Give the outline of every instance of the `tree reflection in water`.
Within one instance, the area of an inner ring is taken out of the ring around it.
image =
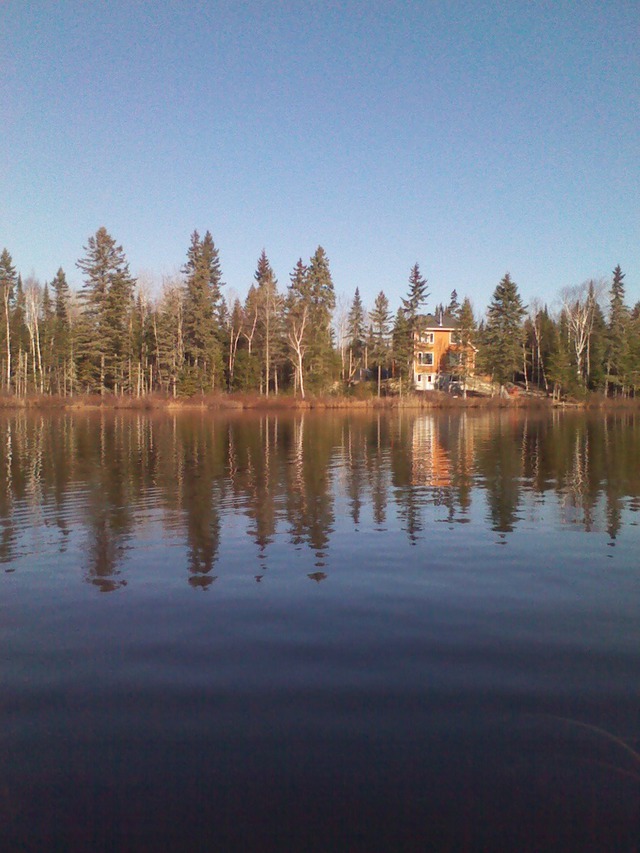
[[[311,413],[285,415],[240,413],[227,417],[198,414],[66,413],[46,416],[23,411],[2,415],[0,443],[0,560],[9,572],[20,566],[19,558],[53,546],[64,553],[71,539],[82,538],[83,577],[102,592],[120,589],[127,585],[129,555],[153,519],[174,542],[181,542],[185,557],[177,567],[193,589],[207,590],[218,576],[214,571],[226,540],[239,532],[255,546],[257,565],[250,573],[258,583],[269,575],[270,554],[284,543],[312,554],[314,571],[306,575],[317,583],[327,577],[328,557],[338,525],[355,531],[400,529],[414,546],[430,537],[434,520],[450,526],[482,517],[506,544],[527,515],[548,507],[557,523],[587,532],[607,532],[613,545],[629,513],[637,513],[640,506],[640,419],[632,413],[591,416],[576,414],[531,414],[510,410],[485,413],[395,414]]]

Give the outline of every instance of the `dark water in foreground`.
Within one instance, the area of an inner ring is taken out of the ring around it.
[[[77,415],[4,417],[0,429],[0,848],[14,850],[229,850],[638,850],[640,828],[640,740],[640,421],[632,416],[587,419],[577,416],[494,415],[255,417]]]

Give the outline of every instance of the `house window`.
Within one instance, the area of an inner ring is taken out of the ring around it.
[[[427,383],[430,384],[432,383],[432,375],[428,375],[427,378]]]
[[[421,334],[420,338],[421,342],[431,344],[435,343],[434,342],[434,333],[430,332],[426,332]]]
[[[421,363],[425,365],[433,365],[434,361],[433,362],[434,356],[432,352],[427,352],[422,354],[423,355],[423,359]]]

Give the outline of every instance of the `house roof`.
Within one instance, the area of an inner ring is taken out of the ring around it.
[[[459,324],[458,318],[446,312],[436,316],[432,314],[421,315],[419,319],[421,328],[424,329],[436,329],[440,328],[449,330],[457,328]]]

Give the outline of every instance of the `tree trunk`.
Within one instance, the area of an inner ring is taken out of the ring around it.
[[[5,318],[6,340],[6,386],[8,391],[10,390],[11,382],[11,356],[10,333],[9,299],[9,288],[5,284],[4,293],[4,306]]]

